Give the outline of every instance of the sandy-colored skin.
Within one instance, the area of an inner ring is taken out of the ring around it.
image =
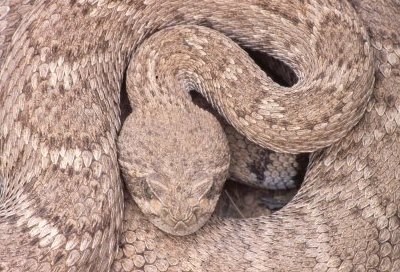
[[[266,189],[286,189],[295,187],[295,177],[298,166],[295,155],[272,152],[254,144],[240,134],[200,98],[181,91],[171,91],[167,98],[163,93],[158,95],[146,94],[147,85],[142,91],[139,84],[135,85],[133,78],[137,82],[144,82],[133,75],[128,78],[129,95],[134,103],[128,107],[134,110],[125,121],[118,138],[119,161],[127,189],[141,210],[153,224],[169,234],[178,235],[187,235],[196,231],[207,222],[215,208],[227,176],[231,179],[255,187]],[[167,32],[154,43],[162,42],[164,36],[186,35],[182,40],[174,39],[173,44],[177,51],[184,52],[186,48],[180,48],[194,33],[204,41],[208,41],[218,39],[217,33],[208,33],[209,29],[186,26],[181,30],[194,28],[191,32],[181,32],[179,27]],[[146,73],[130,68],[127,72],[129,76],[136,72],[139,76]],[[134,55],[131,67],[135,67],[134,62],[140,62]],[[223,50],[215,44],[211,44],[216,50]],[[149,92],[158,92],[150,87]],[[225,43],[235,43],[226,39]],[[143,57],[151,62],[151,57]],[[170,81],[163,79],[158,75],[159,80]],[[202,50],[210,51],[210,47]],[[170,52],[168,46],[165,52]],[[140,46],[145,48],[147,44]]]
[[[353,11],[342,1],[315,4],[329,7],[312,6],[309,2],[253,1],[238,3],[234,1],[170,1],[166,2],[138,1],[99,2],[71,1],[67,2],[31,1],[34,6],[30,16],[24,17],[7,48],[0,74],[0,157],[0,174],[4,183],[0,201],[0,266],[2,270],[27,271],[266,271],[273,269],[289,271],[373,269],[398,271],[400,264],[398,223],[399,110],[398,85],[399,80],[397,18],[399,8],[396,2],[365,2],[355,6],[368,26],[377,54],[377,79],[372,100],[368,103],[369,91],[373,81],[371,53],[368,38]],[[298,90],[285,95],[259,72],[261,79],[257,84],[268,90],[269,101],[259,99],[268,95],[260,90],[249,90],[248,97],[218,80],[216,85],[207,85],[211,102],[242,134],[263,146],[283,151],[309,151],[337,142],[327,149],[315,154],[304,184],[299,193],[284,209],[269,217],[246,220],[214,220],[193,235],[181,238],[166,236],[145,219],[129,197],[123,200],[117,160],[116,139],[119,126],[119,87],[131,53],[151,34],[160,28],[179,23],[203,23],[229,36],[243,46],[252,47],[271,54],[288,63],[299,76]],[[7,21],[7,14],[13,14],[7,3],[0,20]],[[364,106],[368,106],[366,114],[355,128],[349,131],[362,115]],[[323,54],[321,58],[303,54],[301,50]],[[281,102],[279,98],[295,97],[294,102]],[[316,100],[313,96],[324,99],[324,107]],[[314,74],[318,66],[324,73]],[[287,53],[285,44],[292,48]],[[267,127],[272,136],[266,136]],[[235,103],[238,96],[241,104]]]
[[[233,127],[228,124],[223,117],[218,114],[207,102],[206,100],[197,93],[191,92],[191,97],[193,102],[200,107],[212,113],[222,125],[228,141],[231,158],[229,169],[229,179],[245,184],[254,188],[273,190],[293,189],[298,187],[301,180],[308,156],[307,154],[298,155],[285,153],[277,153],[262,147],[249,140],[244,136],[236,131]],[[280,63],[276,63],[270,68],[274,71],[282,72],[282,76],[287,76],[282,79],[282,83],[290,85],[290,78],[287,77],[288,73],[285,71],[278,71],[284,66]]]
[[[219,118],[215,118],[211,113],[198,107],[200,102],[192,103],[193,96],[189,95],[189,88],[178,88],[183,82],[174,82],[179,72],[172,74],[162,72],[163,66],[180,59],[189,60],[182,66],[189,66],[191,62],[196,63],[202,51],[209,52],[204,61],[208,63],[213,59],[216,64],[225,62],[221,54],[212,52],[224,52],[231,56],[238,56],[234,66],[247,72],[245,68],[259,73],[249,57],[232,41],[216,32],[204,27],[178,26],[156,33],[137,50],[132,59],[128,70],[127,91],[132,104],[133,113],[125,120],[118,139],[119,160],[128,190],[142,211],[152,223],[167,233],[175,235],[187,235],[196,231],[206,223],[214,210],[229,170],[230,177],[253,186],[263,187],[274,186],[273,180],[265,185],[262,178],[253,177],[255,170],[280,168],[279,158],[288,160],[286,170],[290,171],[295,155],[275,153],[276,158],[268,163],[266,156],[273,155],[270,151],[265,151],[239,134]],[[285,182],[283,178],[278,178],[284,185],[293,186],[289,181]],[[161,88],[168,84],[172,85],[167,92]],[[202,76],[202,68],[194,70]],[[260,164],[259,169],[252,168],[256,163]],[[229,160],[231,153],[233,160],[232,166]],[[146,83],[148,75],[152,75],[151,79]],[[153,82],[161,82],[159,88]],[[226,139],[230,139],[230,151]],[[294,176],[281,171],[287,177]],[[225,128],[224,132],[216,119]],[[155,51],[160,43],[162,48]]]
[[[133,112],[125,121],[118,140],[119,158],[121,169],[126,181],[127,190],[132,196],[141,209],[148,217],[153,224],[168,233],[176,235],[187,235],[196,231],[208,221],[216,205],[228,174],[230,159],[230,154],[226,137],[222,128],[217,120],[209,113],[191,104],[188,99],[181,101],[178,97],[173,105],[163,103],[161,99],[135,108]],[[131,82],[128,79],[128,89]],[[156,105],[159,101],[161,105]]]

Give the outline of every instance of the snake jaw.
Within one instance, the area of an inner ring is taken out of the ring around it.
[[[208,221],[211,216],[212,212],[207,209],[203,209],[199,206],[195,206],[197,207],[189,208],[184,212],[177,212],[177,208],[167,207],[161,207],[158,215],[152,215],[148,217],[151,222],[157,227],[161,230],[169,234],[180,236],[185,236],[194,233],[202,227]]]
[[[161,230],[172,235],[183,236],[191,234],[202,228],[211,216],[218,201],[222,186],[221,184],[215,184],[214,178],[207,181],[200,182],[197,188],[202,190],[193,190],[189,184],[196,183],[196,180],[191,180],[187,186],[178,186],[174,188],[168,188],[173,185],[172,179],[168,179],[169,182],[149,182],[149,178],[155,175],[150,175],[145,178],[139,178],[134,181],[129,177],[130,181],[128,187],[132,193],[133,198],[141,210],[148,218],[151,223]],[[217,179],[225,177],[224,175]]]

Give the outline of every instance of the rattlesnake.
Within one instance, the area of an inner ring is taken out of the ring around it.
[[[158,56],[154,57],[150,55],[141,56],[143,49],[137,53],[140,57],[132,57],[127,86],[134,111],[125,121],[119,137],[119,161],[126,179],[128,191],[133,195],[137,204],[156,226],[171,234],[186,235],[195,231],[207,221],[214,210],[229,170],[229,177],[254,186],[264,187],[275,186],[273,182],[267,182],[261,177],[255,180],[251,179],[249,166],[240,165],[240,160],[251,161],[248,157],[252,156],[264,168],[270,166],[260,153],[266,152],[237,133],[219,117],[220,124],[209,112],[206,104],[199,108],[192,103],[192,95],[179,89],[179,82],[167,92],[151,85],[153,81],[174,82],[174,78],[180,74],[172,66],[174,73],[170,78],[161,71],[170,53],[174,59],[185,59],[193,64],[199,61],[194,56],[201,55],[200,50],[206,52],[223,52],[227,44],[236,48],[225,53],[234,57],[240,49],[230,40],[205,27],[185,26],[176,26],[156,33],[140,47]],[[140,77],[150,74],[148,70],[155,68],[155,78],[143,87],[140,85],[147,80]],[[204,61],[208,64],[212,58],[217,63],[226,63],[219,54],[210,54]],[[290,163],[291,155],[278,154]],[[231,154],[235,164],[231,167],[230,150],[236,151]],[[281,183],[289,185],[292,184],[281,179]],[[236,66],[241,67],[243,63],[238,62]],[[161,44],[162,49],[155,48]],[[185,62],[183,66],[191,66]],[[167,61],[173,64],[173,59]],[[247,149],[242,146],[248,144]],[[195,101],[196,105],[202,102]],[[228,152],[228,141],[230,147]]]
[[[373,98],[367,105],[367,113],[348,135],[325,150],[314,154],[305,182],[295,199],[282,210],[269,217],[244,220],[213,220],[194,235],[180,238],[167,236],[150,225],[127,195],[123,222],[123,201],[118,169],[115,142],[119,125],[118,92],[129,57],[145,38],[160,28],[180,23],[200,23],[221,31],[243,46],[253,47],[281,58],[290,65],[296,65],[290,59],[300,55],[284,55],[273,49],[282,48],[277,40],[287,38],[293,52],[315,40],[311,35],[307,41],[300,36],[329,26],[332,33],[341,33],[345,42],[334,45],[350,59],[337,59],[346,75],[347,61],[358,54],[364,55],[365,70],[357,81],[359,89],[372,84],[368,41],[353,12],[345,1],[310,2],[304,1],[279,3],[278,1],[237,3],[229,1],[87,1],[62,2],[28,1],[33,6],[21,22],[12,39],[7,33],[2,47],[4,62],[0,75],[0,121],[2,128],[0,135],[0,175],[4,184],[0,201],[0,270],[75,271],[133,271],[137,269],[148,271],[265,271],[273,269],[292,271],[325,270],[329,267],[345,270],[371,268],[397,271],[400,265],[399,252],[398,210],[399,148],[398,144],[399,102],[396,85],[399,81],[397,56],[399,36],[395,31],[400,24],[395,18],[399,8],[396,2],[353,2],[366,23],[377,51],[377,79]],[[339,116],[339,120],[346,124],[335,140],[328,140],[329,132],[313,138],[311,132],[301,137],[310,137],[308,144],[297,141],[285,145],[283,141],[270,144],[260,133],[250,133],[240,122],[233,125],[251,139],[276,150],[294,151],[299,143],[304,151],[330,144],[346,134],[356,122],[368,100],[366,94],[353,97],[361,106],[360,112]],[[6,4],[2,11],[13,15],[18,6]],[[334,31],[338,17],[342,18],[339,31]],[[365,45],[367,54],[355,48],[361,44]],[[118,236],[122,226],[122,239],[118,250]],[[305,23],[308,28],[303,34],[299,29]],[[319,107],[309,107],[320,114]]]
[[[224,133],[215,118],[192,104],[188,92],[192,88],[199,90],[206,96],[224,96],[219,93],[228,92],[227,96],[232,97],[231,90],[238,90],[234,97],[244,96],[236,85],[253,76],[246,84],[249,93],[263,92],[268,98],[268,87],[259,82],[266,81],[265,75],[260,73],[258,67],[246,58],[246,54],[233,42],[216,32],[203,27],[177,26],[156,32],[136,51],[129,66],[127,83],[128,95],[135,109],[125,122],[119,140],[120,162],[127,181],[127,187],[144,214],[157,226],[171,234],[186,235],[195,231],[205,223],[213,211],[226,178],[229,162],[228,146]],[[228,87],[223,88],[203,86],[201,82],[219,80]],[[305,71],[298,71],[306,78],[313,77],[312,68]],[[331,78],[344,77],[343,82],[354,80],[340,74]],[[329,63],[324,69],[329,69],[336,64]],[[359,57],[356,53],[353,61],[357,61]],[[203,62],[212,67],[197,64]],[[304,79],[298,85],[306,84]],[[309,89],[309,86],[297,88]],[[355,86],[352,82],[348,86]],[[186,67],[180,70],[179,66]],[[221,62],[225,67],[220,67]]]

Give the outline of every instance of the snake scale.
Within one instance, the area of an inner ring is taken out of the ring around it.
[[[335,271],[400,271],[400,234],[398,213],[400,168],[399,127],[400,123],[399,74],[400,39],[398,32],[399,1],[351,1],[352,7],[345,1],[220,1],[180,1],[122,0],[20,1],[6,0],[0,7],[0,105],[0,178],[2,182],[0,200],[0,271]],[[314,66],[325,64],[325,73],[312,74],[318,84],[305,86],[303,92],[291,91],[289,95],[256,91],[245,97],[231,89],[231,100],[217,92],[209,94],[213,103],[232,125],[251,140],[274,150],[289,152],[310,151],[330,145],[314,154],[302,187],[296,196],[286,207],[270,216],[243,220],[213,219],[193,235],[182,237],[168,236],[154,227],[138,209],[127,194],[124,198],[117,160],[116,140],[119,127],[119,92],[126,68],[133,53],[152,34],[163,28],[178,24],[198,24],[210,27],[226,35],[242,46],[265,52],[285,62],[301,75],[309,76],[311,68],[300,66],[310,60]],[[257,111],[263,96],[267,115],[249,115]],[[302,51],[310,48],[325,56],[308,58]],[[297,103],[278,104],[279,98],[291,96]],[[299,133],[288,144],[289,130]],[[371,100],[369,96],[373,81],[375,70],[375,82]],[[332,93],[321,98],[322,89]],[[347,58],[337,58],[335,49]],[[350,103],[357,105],[357,110],[347,107]],[[368,28],[364,30],[358,16]],[[330,77],[330,72],[336,72],[337,77]],[[259,133],[269,129],[272,134]],[[339,111],[335,118],[329,118]]]

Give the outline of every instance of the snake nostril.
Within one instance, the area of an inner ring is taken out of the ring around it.
[[[169,210],[168,209],[163,207],[161,210],[161,214],[164,216],[168,215],[169,214]]]

